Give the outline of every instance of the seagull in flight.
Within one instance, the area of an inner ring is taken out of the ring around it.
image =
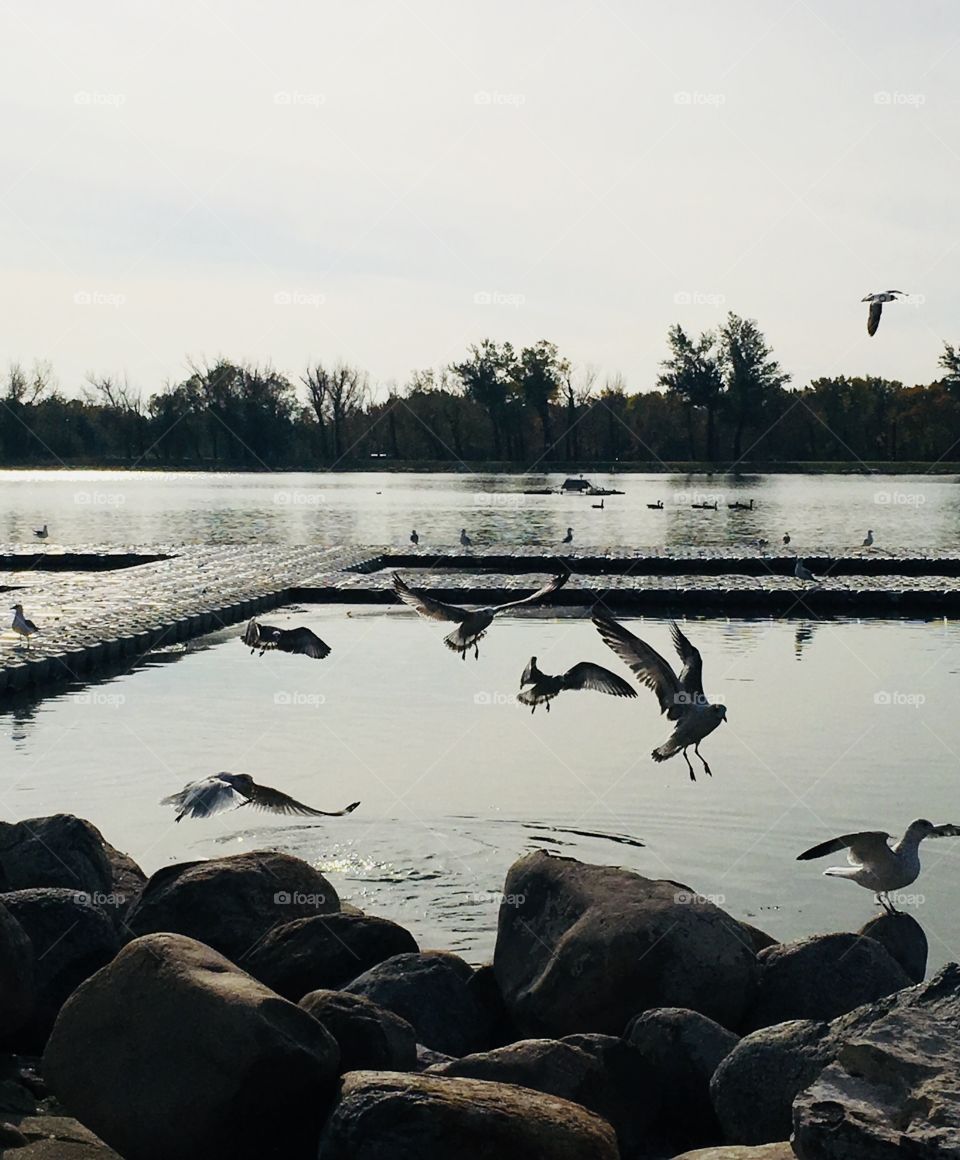
[[[859,885],[875,892],[877,903],[890,913],[897,913],[889,898],[889,892],[905,888],[914,882],[920,873],[919,846],[921,841],[928,837],[960,836],[960,826],[949,824],[937,826],[924,818],[911,822],[902,838],[891,846],[891,834],[879,831],[848,834],[821,843],[798,855],[797,860],[812,860],[846,849],[849,867],[832,867],[825,870],[824,875],[851,879]]]
[[[22,604],[16,603],[12,608],[14,615],[11,627],[14,632],[25,639],[29,648],[30,637],[39,631],[38,627],[31,621],[24,616]]]
[[[637,697],[636,689],[621,677],[604,667],[590,662],[579,662],[558,677],[543,673],[537,666],[537,658],[532,656],[521,677],[521,691],[517,697],[520,702],[530,706],[533,714],[539,704],[545,704],[548,713],[550,709],[550,701],[563,691],[589,689],[620,697]]]
[[[868,294],[860,301],[869,303],[867,329],[868,335],[873,336],[878,328],[884,303],[896,301],[897,297],[906,293],[899,290],[888,290],[888,291]]]
[[[653,760],[662,762],[682,751],[691,780],[697,780],[686,750],[692,745],[707,774],[713,776],[710,767],[699,751],[699,743],[726,720],[726,706],[709,704],[703,692],[701,655],[675,623],[671,622],[671,638],[683,664],[679,677],[668,662],[649,645],[609,617],[594,617],[593,622],[605,643],[630,667],[641,683],[656,693],[662,711],[676,726],[667,741],[652,751]]]
[[[330,654],[331,648],[308,628],[302,626],[289,629],[260,624],[254,617],[248,623],[241,639],[251,649],[251,653],[258,651],[261,657],[265,651],[275,649],[285,652],[305,655],[314,659],[322,659]]]
[[[805,565],[799,557],[798,557],[795,563],[794,575],[799,580],[804,581],[818,583],[819,579]]]
[[[563,573],[555,576],[546,584],[528,596],[498,605],[472,609],[468,609],[444,603],[408,587],[398,573],[393,573],[393,588],[401,600],[424,618],[455,623],[459,626],[444,638],[444,643],[452,650],[460,653],[463,660],[472,646],[478,659],[478,642],[484,635],[496,616],[512,608],[538,603],[558,590],[567,582],[570,573]]]
[[[220,772],[207,778],[189,783],[179,792],[162,799],[160,804],[174,806],[177,810],[176,822],[185,817],[206,818],[234,807],[250,805],[257,809],[287,815],[327,817],[342,816],[353,812],[361,803],[355,802],[338,811],[324,811],[312,808],[275,789],[256,783],[250,775]]]
[[[46,540],[49,535],[47,523],[45,523],[41,529],[34,529],[34,536],[42,540]]]

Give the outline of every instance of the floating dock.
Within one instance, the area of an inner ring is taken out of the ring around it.
[[[530,547],[444,551],[367,546],[183,545],[115,548],[91,546],[67,549],[0,547],[0,588],[10,607],[19,601],[40,630],[26,646],[8,629],[0,635],[0,696],[85,679],[99,671],[129,667],[152,651],[245,621],[252,616],[289,603],[397,603],[391,587],[392,571],[401,571],[409,582],[442,600],[470,604],[496,603],[529,591],[557,570],[570,570],[570,579],[548,607],[581,616],[602,608],[614,614],[770,616],[820,618],[835,616],[894,617],[951,617],[960,615],[960,554],[813,552],[802,559],[820,581],[814,585],[794,578],[794,554],[763,555],[738,549],[584,549],[566,552]]]

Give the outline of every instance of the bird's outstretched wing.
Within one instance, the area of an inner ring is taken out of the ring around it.
[[[183,817],[207,818],[243,803],[243,798],[233,786],[218,777],[214,776],[190,783],[181,790],[162,799],[160,804],[173,806],[178,810],[177,822]]]
[[[604,667],[590,662],[580,662],[569,669],[563,676],[564,686],[568,689],[584,689],[598,691],[616,696],[633,698],[637,696],[637,690],[623,678]]]
[[[536,663],[536,659],[531,657],[523,672],[520,682],[521,688],[526,685],[533,683],[541,674]]]
[[[683,666],[679,678],[679,683],[683,691],[703,700],[704,694],[702,680],[702,660],[700,652],[689,640],[679,628],[675,622],[671,622],[671,636],[675,649],[683,662]]]
[[[883,857],[889,854],[890,849],[888,844],[890,836],[887,832],[871,831],[844,835],[821,843],[805,851],[797,856],[797,860],[807,860],[816,859],[846,849],[850,850],[848,856],[850,861],[859,864],[876,860],[877,856]]]
[[[929,836],[934,837],[945,837],[960,836],[960,826],[953,824],[944,824],[935,827]]]
[[[605,643],[627,664],[642,683],[656,693],[661,709],[671,720],[681,716],[687,708],[680,683],[670,664],[648,644],[635,636],[618,623],[607,617],[594,617],[593,622]]]
[[[883,304],[879,301],[871,301],[869,306],[867,328],[868,335],[873,336],[876,332],[878,328],[882,312]]]
[[[569,578],[569,571],[554,576],[549,582],[528,596],[521,598],[492,607],[491,611],[498,613],[506,609],[535,603],[557,591],[564,586]]]
[[[350,813],[358,807],[360,803],[355,802],[338,811],[325,811],[313,808],[302,803],[278,790],[255,783],[247,800],[254,808],[286,815],[317,816],[335,817]]]
[[[393,589],[403,602],[413,609],[420,615],[426,618],[441,621],[460,623],[468,616],[468,610],[441,602],[409,588],[397,573],[393,573]]]
[[[301,626],[285,630],[276,630],[275,642],[276,648],[280,651],[305,655],[314,659],[322,659],[330,654],[331,648],[307,627]]]

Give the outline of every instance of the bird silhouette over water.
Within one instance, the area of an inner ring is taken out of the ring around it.
[[[825,870],[823,875],[850,879],[862,887],[874,891],[877,903],[890,913],[896,913],[888,892],[902,889],[915,881],[920,872],[919,845],[927,837],[960,836],[960,827],[954,824],[934,825],[926,819],[918,819],[910,824],[902,838],[890,846],[891,836],[887,832],[873,831],[847,834],[824,842],[801,853],[796,860],[812,860],[846,849],[849,867],[832,867]]]
[[[629,666],[642,683],[656,693],[663,714],[676,723],[673,732],[667,741],[652,751],[652,758],[660,763],[682,752],[692,781],[697,779],[686,750],[692,745],[707,774],[712,775],[710,767],[699,751],[699,743],[726,720],[726,706],[710,704],[703,692],[701,655],[674,622],[670,629],[673,643],[684,665],[678,677],[670,664],[648,644],[608,617],[594,617],[593,622],[605,643]]]
[[[558,574],[545,585],[528,596],[494,606],[468,609],[442,602],[410,588],[398,574],[393,573],[393,587],[400,599],[424,618],[456,623],[458,627],[443,639],[448,648],[461,654],[463,660],[472,646],[477,659],[479,655],[478,644],[497,615],[510,609],[535,604],[557,591],[568,581],[569,573]]]
[[[302,626],[286,629],[261,624],[254,618],[249,621],[241,639],[253,652],[259,651],[261,657],[268,649],[303,655],[316,659],[322,659],[330,654],[331,648],[308,628]]]
[[[207,778],[189,783],[180,791],[162,799],[160,804],[176,806],[178,823],[184,817],[206,818],[234,807],[250,805],[257,809],[291,816],[332,817],[346,815],[356,809],[360,803],[355,802],[338,811],[322,811],[304,804],[278,790],[256,783],[250,775],[221,772]]]
[[[884,303],[895,302],[898,296],[902,296],[905,292],[898,290],[888,290],[888,291],[869,294],[860,301],[869,303],[868,313],[867,330],[869,336],[873,336],[878,329]]]
[[[517,697],[520,702],[530,706],[532,714],[538,705],[544,704],[550,712],[550,701],[566,690],[594,690],[615,696],[632,698],[637,696],[636,689],[621,677],[602,666],[589,662],[579,662],[559,676],[546,675],[537,667],[537,658],[532,656],[521,677],[521,690]]]

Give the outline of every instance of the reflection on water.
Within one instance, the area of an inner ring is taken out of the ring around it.
[[[858,550],[868,529],[874,530],[878,549],[909,547],[926,552],[960,547],[960,491],[953,476],[720,476],[593,474],[595,485],[620,489],[626,494],[606,497],[601,511],[590,496],[522,494],[543,486],[559,490],[563,474],[500,475],[459,473],[145,473],[73,471],[0,471],[0,541],[33,542],[32,528],[50,524],[50,546],[101,543],[149,545],[185,542],[377,543],[407,545],[411,529],[418,529],[421,548],[454,546],[464,525],[477,545],[559,544],[568,526],[574,527],[574,546],[627,546],[752,545],[761,537],[777,548],[785,532],[800,555],[811,547]],[[752,500],[754,510],[731,509],[730,504]],[[694,510],[692,503],[717,503],[717,510]],[[663,510],[651,510],[647,505],[662,499]]]
[[[141,670],[0,714],[0,804],[7,820],[67,811],[87,817],[151,871],[168,862],[266,847],[286,850],[323,867],[345,899],[408,925],[424,946],[455,948],[477,962],[491,952],[504,871],[519,854],[539,847],[683,882],[782,938],[828,929],[857,929],[873,911],[869,892],[820,875],[821,866],[795,862],[796,853],[832,835],[870,827],[899,832],[915,816],[960,823],[956,706],[960,677],[960,627],[945,622],[791,622],[721,619],[689,622],[685,629],[704,655],[706,692],[728,705],[729,719],[702,746],[715,774],[691,783],[680,758],[657,766],[648,754],[669,732],[648,690],[631,702],[587,692],[562,694],[548,714],[531,715],[514,700],[523,666],[534,652],[545,671],[562,671],[580,659],[622,668],[586,619],[506,618],[486,640],[480,660],[463,662],[442,646],[443,629],[398,610],[311,607],[296,615],[335,650],[326,662],[275,654],[252,658],[238,642],[239,628],[209,637],[194,651],[153,656]],[[234,813],[178,824],[158,799],[216,770],[243,771],[320,808],[334,809],[359,798],[362,807],[348,817],[319,822]],[[919,911],[936,963],[960,955],[960,917],[953,903],[960,885],[960,842],[944,840],[924,846]],[[625,622],[668,656],[668,625],[660,620]]]

